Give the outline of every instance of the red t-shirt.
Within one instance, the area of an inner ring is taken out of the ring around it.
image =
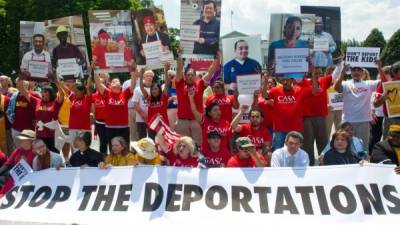
[[[331,77],[330,75],[319,78],[318,84],[319,82],[320,91],[311,97],[304,101],[303,108],[303,116],[327,116],[328,114],[328,101],[327,90],[331,86],[332,82],[332,76]],[[312,82],[311,79],[304,79],[299,85],[299,86],[307,88],[312,86]]]
[[[35,155],[32,149],[26,150],[25,150],[20,147],[12,151],[10,155],[5,163],[8,167],[12,167],[16,165],[20,160],[20,159],[24,158],[26,162],[30,165],[32,165],[33,160],[35,156]]]
[[[92,95],[92,97],[93,103],[95,107],[95,115],[94,115],[96,120],[105,121],[106,119],[107,114],[106,110],[106,106],[105,102],[104,95],[102,95],[98,92],[97,92]]]
[[[217,131],[221,136],[221,148],[228,148],[229,150],[229,141],[232,135],[232,132],[231,127],[228,121],[221,119],[217,122],[212,121],[211,119],[206,116],[203,116],[202,127],[202,149],[206,149],[208,145],[207,140],[208,133],[213,131]]]
[[[100,69],[107,69],[105,58],[105,54],[107,51],[107,47],[102,46],[99,44],[98,43],[95,47],[94,49],[93,47],[92,55],[97,57],[97,63]]]
[[[81,99],[76,99],[75,95],[73,93],[70,97],[71,104],[70,105],[69,129],[78,129],[89,130],[91,129],[90,120],[90,114],[91,110],[92,98],[90,95],[86,95]]]
[[[220,108],[221,112],[221,119],[223,119],[229,122],[231,122],[233,118],[232,117],[232,108],[234,104],[234,96],[230,95],[224,95],[226,94],[221,95],[217,95],[213,94],[207,98],[206,101],[205,105],[207,106],[214,102],[217,103]]]
[[[130,98],[131,98],[133,93],[131,92],[130,88],[126,88],[126,89],[122,91],[119,93],[115,93],[108,89],[106,89],[104,93],[104,97],[106,105],[106,126],[117,126],[122,127],[120,126],[127,127],[128,125],[128,102]]]
[[[207,148],[202,149],[202,153],[205,158],[207,166],[211,168],[218,167],[226,167],[228,161],[231,156],[230,151],[229,152],[228,148],[221,148],[218,152],[214,152],[210,150],[209,146],[205,147]]]
[[[272,140],[271,134],[270,133],[266,127],[261,127],[260,125],[260,128],[256,130],[252,128],[250,124],[244,124],[239,126],[241,126],[241,127],[240,137],[249,137],[254,145],[255,145],[257,150],[263,149],[262,148],[266,142],[271,142]]]
[[[4,166],[3,165],[7,160],[7,156],[1,151],[0,152],[0,167]]]
[[[274,87],[269,90],[269,98],[274,100],[274,113],[273,130],[279,132],[284,132],[297,131],[302,132],[304,127],[303,126],[303,104],[305,99],[312,96],[312,92],[311,87],[302,88],[296,85],[289,91],[285,91],[283,87]]]
[[[189,98],[188,96],[189,90],[195,90],[195,93],[194,98],[197,110],[201,113],[203,112],[203,93],[207,86],[202,79],[198,80],[192,85],[190,86],[186,85],[184,79],[181,79],[181,80],[175,83],[176,87],[177,96],[178,102],[178,110],[177,114],[179,119],[185,119],[194,120],[194,116],[191,110]]]
[[[229,159],[227,163],[227,167],[256,167],[256,163],[254,159],[250,156],[249,155],[248,159],[244,160],[239,159],[238,155],[236,154]]]
[[[267,103],[267,102],[261,95],[258,99],[258,102],[257,107],[263,112],[264,118],[262,124],[263,127],[272,128],[273,126],[273,106]]]
[[[168,164],[171,166],[184,167],[196,167],[198,166],[198,162],[196,157],[189,156],[187,159],[182,159],[171,150],[166,155],[168,162]]]
[[[31,95],[30,101],[29,101],[23,96],[19,94],[18,95],[16,100],[15,111],[15,120],[12,125],[12,128],[20,132],[26,129],[33,130],[34,130],[35,126],[34,124],[35,116],[35,110],[36,106],[38,103],[39,99],[37,98],[32,94]]]
[[[377,96],[379,96],[383,94],[384,92],[383,93],[383,88],[382,83],[380,83],[377,88],[376,91]],[[385,116],[388,116],[387,107],[386,108],[386,104],[384,101],[383,106],[383,112]]]
[[[58,118],[59,108],[60,110],[61,105],[56,101],[45,102],[41,100],[40,99],[36,107],[35,114],[36,121],[41,121],[44,123],[50,122],[53,120],[57,120]],[[39,130],[38,128],[40,127],[36,126],[36,133],[37,137],[44,138],[49,138],[54,137],[54,130],[52,130],[44,126],[43,125],[43,130]]]
[[[151,102],[151,96],[149,95],[147,100],[148,106],[148,121],[152,121],[151,120],[155,115],[159,114],[163,117],[163,121],[167,124],[169,125],[168,117],[167,113],[168,101],[168,93],[163,93],[161,99],[161,101],[155,102]]]

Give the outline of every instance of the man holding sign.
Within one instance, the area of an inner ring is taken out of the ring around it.
[[[25,54],[22,59],[20,67],[22,73],[26,74],[30,77],[36,79],[34,78],[41,80],[46,79],[50,69],[49,65],[51,61],[50,54],[44,50],[45,37],[41,34],[35,34],[32,38],[33,45],[33,49]]]
[[[337,47],[332,35],[324,31],[323,30],[323,25],[324,25],[321,17],[317,17],[315,24],[314,44],[313,48],[312,59],[314,67],[327,67],[333,64],[332,55],[332,54],[336,49]]]
[[[61,62],[58,60],[63,59],[73,59],[75,60],[77,64],[81,66],[85,64],[85,60],[77,46],[67,42],[68,36],[68,29],[64,26],[62,26],[62,25],[57,28],[56,33],[57,37],[59,40],[59,45],[58,45],[53,49],[52,56],[52,64],[53,68],[61,67],[63,66]],[[72,74],[63,74],[62,70],[60,76],[67,75],[77,75],[81,72],[79,70]],[[79,69],[79,67],[75,67],[77,68]]]

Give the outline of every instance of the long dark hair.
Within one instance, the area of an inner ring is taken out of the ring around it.
[[[211,118],[211,116],[209,115],[213,108],[217,106],[220,106],[215,102],[214,102],[210,104],[205,108],[205,115],[209,118]]]
[[[53,87],[49,86],[51,85],[47,85],[43,87],[42,86],[42,91],[49,93],[49,99],[50,101],[54,101],[56,98],[56,93]]]
[[[150,102],[154,103],[155,102],[160,102],[162,98],[162,96],[163,94],[161,85],[157,82],[153,82],[150,88]],[[158,96],[154,97],[151,92],[151,90],[155,87],[157,87],[159,89],[159,93]]]

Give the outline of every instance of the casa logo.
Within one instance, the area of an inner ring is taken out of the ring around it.
[[[111,99],[113,98],[109,99],[109,100],[108,104],[111,105],[124,105],[124,101],[121,99],[117,100],[119,99]]]
[[[278,103],[285,104],[291,103],[295,103],[296,101],[296,100],[295,96],[278,96]]]
[[[210,125],[207,128],[207,133],[214,132],[212,131],[216,131],[222,136],[226,136],[227,132],[228,132],[228,128],[223,128],[217,127]]]
[[[222,157],[217,157],[213,158],[209,157],[206,157],[206,161],[207,165],[223,165],[223,161]]]
[[[258,146],[263,144],[264,143],[264,139],[261,137],[248,136],[251,140],[253,144],[257,145]]]
[[[363,87],[354,87],[350,88],[348,93],[360,94],[366,92],[368,92],[368,89]]]
[[[231,99],[214,99],[213,102],[221,106],[222,105],[229,105],[231,101],[229,100]]]

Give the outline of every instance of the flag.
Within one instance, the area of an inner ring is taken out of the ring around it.
[[[149,128],[158,134],[161,133],[161,135],[163,135],[165,142],[172,146],[175,144],[176,140],[183,136],[183,135],[177,133],[171,130],[164,120],[164,118],[159,114],[157,114],[151,118],[149,122],[150,125]]]

